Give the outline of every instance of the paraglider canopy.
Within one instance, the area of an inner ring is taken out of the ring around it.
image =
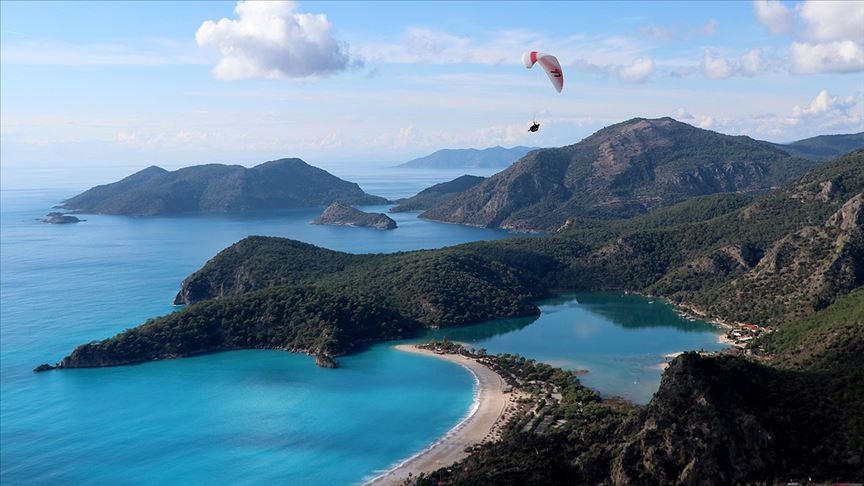
[[[528,51],[522,54],[522,61],[524,66],[529,69],[538,63],[543,68],[550,80],[554,88],[560,93],[563,88],[564,79],[560,64],[556,57],[551,55],[535,51]]]

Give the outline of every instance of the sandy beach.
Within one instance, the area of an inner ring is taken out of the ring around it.
[[[469,446],[496,439],[499,433],[494,430],[497,424],[510,410],[515,409],[515,400],[520,395],[502,392],[506,384],[498,374],[472,359],[453,354],[437,354],[431,351],[417,348],[412,345],[398,345],[394,347],[401,351],[421,354],[454,362],[468,369],[475,377],[479,383],[479,396],[475,411],[442,439],[429,448],[410,458],[393,469],[366,484],[370,485],[401,484],[409,475],[416,476],[422,472],[430,472],[451,464],[468,456],[464,449]]]

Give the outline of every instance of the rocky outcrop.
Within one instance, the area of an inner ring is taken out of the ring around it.
[[[338,365],[334,358],[326,354],[320,353],[316,355],[315,364],[320,367],[334,369],[338,367]]]
[[[393,219],[382,213],[367,213],[360,210],[339,202],[334,202],[322,213],[320,217],[312,221],[312,224],[329,225],[342,225],[360,227],[366,227],[387,230],[391,230],[396,228],[397,224]]]
[[[82,221],[86,221],[71,215],[67,215],[63,213],[59,212],[51,212],[46,215],[46,218],[42,219],[41,221],[48,224],[72,224],[77,223]]]
[[[563,226],[568,218],[606,218],[629,217],[698,196],[723,192],[764,191],[802,174],[818,163],[793,157],[770,144],[739,136],[730,136],[696,128],[669,118],[651,119],[637,118],[603,129],[574,145],[533,151],[508,168],[477,185],[423,213],[422,218],[477,226],[529,230],[553,231]]]
[[[95,187],[63,202],[60,207],[80,213],[116,214],[138,216],[201,212],[238,212],[250,210],[313,207],[322,206],[336,200],[351,204],[387,204],[387,199],[367,194],[356,184],[341,179],[321,169],[312,166],[297,158],[267,162],[251,168],[235,165],[210,164],[188,167],[170,172],[155,166],[143,170],[115,183]]]

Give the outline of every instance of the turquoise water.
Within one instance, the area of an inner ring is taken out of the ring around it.
[[[676,314],[670,306],[656,300],[639,296],[613,293],[567,294],[540,303],[541,315],[535,318],[504,319],[462,328],[435,331],[429,335],[470,343],[475,348],[486,348],[490,354],[503,353],[519,354],[566,369],[591,371],[579,377],[583,383],[608,395],[620,396],[636,403],[647,403],[659,385],[662,369],[659,365],[666,361],[665,355],[685,350],[715,351],[725,347],[716,340],[721,330],[703,321],[691,321]]]
[[[48,225],[37,222],[57,202],[76,193],[77,189],[4,189],[0,194],[0,423],[0,481],[4,484],[185,484],[227,483],[348,484],[361,482],[433,442],[465,416],[473,399],[473,378],[461,367],[434,359],[392,351],[386,344],[340,359],[340,370],[318,369],[310,357],[275,351],[240,351],[125,367],[32,374],[35,364],[57,361],[80,343],[109,336],[152,317],[173,311],[170,304],[182,279],[227,245],[251,234],[285,236],[344,251],[380,252],[426,248],[507,236],[506,232],[419,221],[414,214],[394,214],[401,227],[393,231],[309,225],[320,209],[196,217],[134,218],[89,215],[78,225]],[[429,173],[400,178],[400,192],[378,192],[388,197],[404,196],[455,175]],[[383,189],[394,185],[385,181],[375,187]]]
[[[396,352],[384,343],[340,360],[340,370],[318,369],[309,357],[274,351],[239,351],[124,367],[34,374],[30,370],[39,363],[54,362],[83,342],[104,338],[168,311],[181,280],[221,249],[250,234],[284,236],[347,252],[383,252],[427,248],[508,236],[507,232],[420,221],[414,214],[393,214],[400,227],[395,231],[308,225],[321,209],[163,218],[84,216],[88,221],[75,225],[46,225],[36,221],[59,201],[78,192],[76,184],[60,181],[49,189],[0,190],[0,481],[4,484],[182,484],[223,483],[349,484],[361,482],[429,445],[466,415],[473,397],[473,379],[461,367],[429,358]],[[462,339],[470,339],[494,352],[517,352],[565,367],[592,369],[583,379],[600,390],[642,401],[655,390],[660,371],[654,367],[666,352],[710,346],[715,334],[703,324],[675,321],[668,307],[619,296],[586,295],[543,303],[540,318],[497,321],[447,333]],[[366,191],[392,198],[407,196],[460,173],[384,171],[375,176],[347,167],[336,174],[360,182]]]

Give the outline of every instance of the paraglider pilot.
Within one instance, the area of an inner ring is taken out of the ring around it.
[[[528,131],[531,132],[536,132],[539,130],[540,124],[535,121],[531,126]]]

